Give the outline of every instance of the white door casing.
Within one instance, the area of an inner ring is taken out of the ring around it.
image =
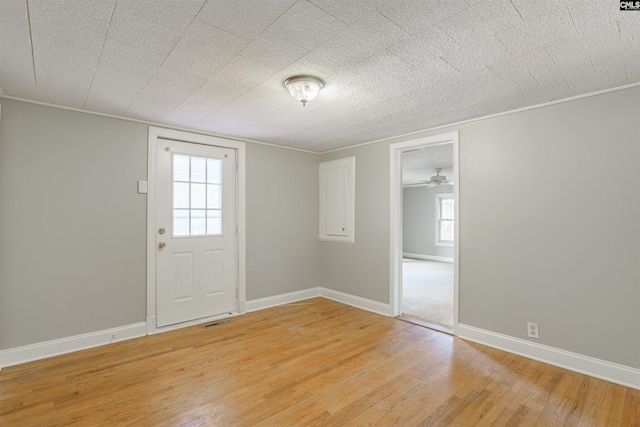
[[[147,334],[169,330],[244,312],[246,303],[245,272],[246,249],[245,242],[245,143],[237,141],[159,128],[149,127],[148,171],[147,282]],[[190,168],[192,160],[201,163],[209,158],[212,166],[216,163],[221,166],[221,183],[211,179],[191,178],[191,169],[174,183],[174,162],[185,164],[185,158]],[[187,203],[196,203],[185,206],[185,200],[174,201],[174,185],[189,188]],[[206,188],[204,199],[195,197],[198,189]],[[174,207],[179,208],[178,224],[174,224]],[[215,196],[222,187],[222,198]],[[221,200],[221,206],[211,200]],[[198,220],[204,212],[205,218]]]

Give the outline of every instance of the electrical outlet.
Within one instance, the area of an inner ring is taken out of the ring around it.
[[[538,323],[527,322],[527,326],[528,332],[528,337],[532,338],[539,339],[539,328]]]

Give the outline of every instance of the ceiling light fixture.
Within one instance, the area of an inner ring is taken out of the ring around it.
[[[293,98],[301,102],[305,106],[307,102],[315,98],[323,87],[324,83],[321,79],[307,75],[298,75],[290,77],[284,82],[284,86],[286,87]]]

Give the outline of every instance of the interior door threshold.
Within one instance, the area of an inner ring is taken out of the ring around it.
[[[431,329],[451,335],[453,335],[453,329],[448,327],[432,323],[419,319],[407,316],[401,315],[396,317],[397,319],[424,327]]]

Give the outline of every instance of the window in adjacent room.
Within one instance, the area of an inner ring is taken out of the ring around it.
[[[438,246],[453,246],[454,240],[454,207],[455,201],[453,193],[442,193],[440,194],[436,194],[436,216],[436,240],[435,244]]]

